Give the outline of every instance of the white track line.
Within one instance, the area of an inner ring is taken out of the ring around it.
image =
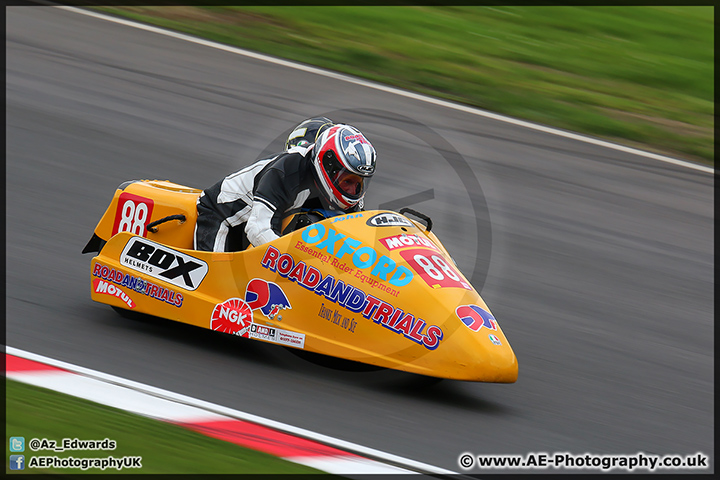
[[[250,422],[328,445],[369,458],[365,459],[353,458],[346,459],[300,458],[290,460],[319,468],[323,467],[330,473],[342,474],[351,473],[396,473],[457,474],[455,472],[360,445],[216,404],[112,375],[7,346],[7,354],[59,368],[78,374],[73,382],[68,381],[67,375],[55,372],[20,372],[7,376],[19,381],[51,389],[150,417],[161,419],[168,419],[178,422],[211,421],[225,416]]]
[[[669,157],[598,139],[513,118],[471,107],[363,80],[314,67],[276,58],[246,50],[226,45],[136,22],[74,7],[64,6],[58,6],[57,8],[101,19],[185,41],[291,68],[401,96],[487,118],[547,133],[648,158],[688,168],[707,173],[715,173],[713,168]]]

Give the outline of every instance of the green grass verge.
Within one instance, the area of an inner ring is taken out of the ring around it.
[[[298,61],[533,121],[712,164],[714,153],[714,42],[713,7],[651,6],[543,7],[427,7],[411,6],[193,7],[109,7],[102,10],[228,44]]]
[[[9,460],[9,436],[23,436],[26,440],[25,458],[26,466],[25,470],[10,470],[6,460],[6,473],[63,473],[67,474],[88,473],[157,473],[172,474],[203,473],[294,474],[323,473],[314,469],[286,461],[276,457],[205,436],[175,425],[165,423],[53,391],[13,381],[6,380],[6,450]],[[30,457],[43,455],[61,457],[90,458],[142,456],[142,469],[105,470],[95,469],[32,469],[26,467]],[[64,438],[87,440],[101,440],[108,438],[117,442],[116,449],[111,451],[33,452],[26,445],[32,438],[46,438],[60,442]]]

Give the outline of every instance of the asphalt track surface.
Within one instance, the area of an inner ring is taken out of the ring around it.
[[[597,454],[712,454],[714,450],[713,375],[713,178],[710,174],[519,127],[49,7],[11,7],[6,10],[7,345],[195,397],[455,471],[460,454],[592,453]],[[364,373],[348,374],[307,364],[272,347],[170,322],[123,319],[108,307],[89,300],[89,256],[80,254],[117,186],[128,179],[162,178],[203,189],[254,158],[281,147],[283,135],[302,118],[323,114],[359,126],[379,151],[379,169],[368,196],[367,208],[404,202],[434,218],[436,232],[493,311],[517,355],[521,371],[516,384],[503,385],[445,381],[430,386]]]

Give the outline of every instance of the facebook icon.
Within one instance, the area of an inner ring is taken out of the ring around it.
[[[11,455],[10,458],[10,470],[24,470],[25,464],[25,462],[24,455]]]

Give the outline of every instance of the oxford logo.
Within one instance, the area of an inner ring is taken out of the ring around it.
[[[387,226],[398,226],[411,227],[414,225],[402,215],[388,212],[377,214],[367,220],[367,225],[372,226],[378,227]]]
[[[169,248],[141,237],[133,237],[126,245],[120,257],[120,261],[124,266],[187,290],[195,290],[203,280],[209,270],[206,262]]]

